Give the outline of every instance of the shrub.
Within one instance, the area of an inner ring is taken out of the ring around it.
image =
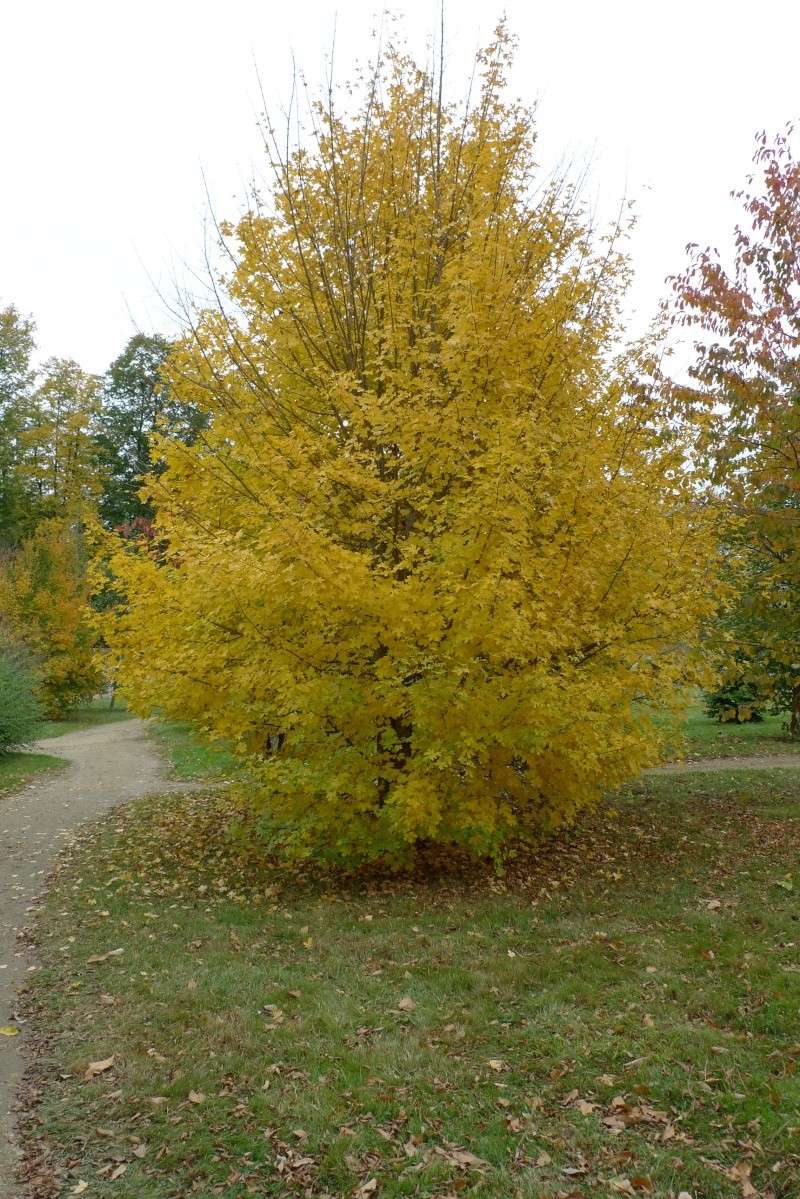
[[[704,695],[706,714],[722,723],[748,723],[761,722],[763,718],[761,708],[763,697],[754,685],[741,678],[720,685],[717,689]]]
[[[29,668],[15,655],[7,651],[0,651],[0,754],[29,745],[35,740],[38,722],[44,717],[41,706],[35,694],[36,680]]]

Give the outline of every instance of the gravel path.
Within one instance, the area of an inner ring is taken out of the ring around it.
[[[14,795],[0,799],[0,1026],[15,1026],[16,991],[31,965],[17,934],[29,920],[32,902],[42,891],[53,862],[75,828],[119,804],[154,791],[184,789],[166,780],[163,762],[144,738],[142,722],[131,719],[42,741],[37,749],[70,759],[68,768],[29,784]],[[17,1191],[14,1179],[16,1152],[12,1142],[12,1105],[22,1069],[21,1037],[0,1036],[0,1199],[15,1199]]]

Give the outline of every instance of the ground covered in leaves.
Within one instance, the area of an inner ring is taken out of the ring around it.
[[[41,969],[28,1000],[41,1053],[28,1079],[28,1168],[34,1195],[169,1199],[187,1196],[483,1197],[498,1199],[634,1195],[788,1199],[800,1193],[800,910],[800,770],[653,778],[551,845],[538,859],[516,859],[504,876],[461,866],[443,877],[329,879],[314,883],[261,862],[232,820],[229,794],[165,796],[134,804],[95,827],[64,861],[39,922]]]

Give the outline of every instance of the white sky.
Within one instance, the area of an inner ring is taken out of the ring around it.
[[[235,217],[260,154],[256,65],[270,97],[286,99],[291,81],[291,53],[312,82],[321,77],[336,25],[337,76],[344,80],[354,59],[367,57],[380,3],[368,0],[78,0],[0,0],[0,305],[11,302],[36,316],[42,353],[75,357],[87,369],[102,372],[137,327],[173,331],[158,291],[170,297],[187,264],[200,264],[206,206],[203,172],[218,215]],[[748,174],[756,130],[776,131],[800,113],[800,4],[793,0],[504,0],[446,0],[446,59],[451,87],[461,82],[473,50],[486,42],[502,7],[521,42],[512,90],[526,100],[538,99],[541,157],[547,167],[563,158],[592,163],[591,192],[609,212],[624,192],[637,200],[641,219],[633,247],[638,273],[634,299],[642,323],[655,309],[666,275],[682,267],[686,241],[728,245],[736,210],[727,196]],[[412,48],[423,56],[438,23],[438,0],[397,3]]]

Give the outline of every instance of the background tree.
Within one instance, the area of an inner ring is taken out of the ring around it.
[[[94,635],[91,624],[85,554],[80,523],[51,517],[40,523],[35,530],[7,560],[0,575],[0,620],[11,642],[24,647],[33,665],[36,678],[36,693],[48,715],[59,718],[79,703],[95,694],[102,682],[94,654]]]
[[[85,505],[94,503],[99,486],[97,455],[93,427],[99,408],[99,384],[97,378],[84,372],[73,360],[52,358],[44,364],[31,398],[27,425],[23,436],[25,477],[29,494],[30,519],[34,521],[75,514]]]
[[[122,539],[111,566],[126,602],[115,609],[106,631],[126,691],[144,711],[158,704],[232,740],[261,784],[260,796],[291,852],[343,858],[397,857],[430,840],[489,853],[516,836],[548,831],[655,758],[660,736],[655,718],[694,676],[698,621],[707,613],[713,542],[685,468],[685,447],[661,419],[652,346],[621,347],[619,309],[630,271],[615,237],[595,238],[574,192],[564,180],[544,181],[536,170],[532,114],[502,99],[510,43],[503,31],[477,64],[481,82],[476,104],[462,112],[440,99],[439,80],[391,50],[368,83],[357,118],[339,116],[332,95],[311,109],[309,141],[283,160],[273,142],[274,192],[223,234],[235,266],[219,287],[231,306],[201,313],[168,364],[169,383],[181,401],[203,407],[211,422],[192,447],[160,443],[167,469],[157,482],[156,534],[145,548]]]
[[[22,468],[23,446],[23,434],[29,414],[28,410],[33,382],[32,356],[34,351],[34,325],[32,320],[21,315],[12,305],[0,310],[0,545],[10,545],[16,542],[26,518],[26,487]]]
[[[136,334],[111,365],[103,382],[101,411],[98,422],[98,441],[99,459],[104,477],[99,506],[101,518],[109,528],[153,518],[153,506],[139,494],[146,476],[162,468],[152,455],[153,436],[156,432],[188,442],[192,441],[204,418],[196,406],[182,403],[162,381],[162,370],[170,349],[170,341],[158,335]]]
[[[772,144],[761,134],[755,157],[760,190],[733,193],[742,201],[749,225],[735,227],[733,264],[728,269],[714,250],[696,251],[688,269],[675,283],[682,322],[699,333],[691,385],[681,390],[698,428],[695,455],[728,507],[726,569],[732,589],[740,597],[718,623],[718,647],[723,675],[733,679],[742,675],[780,710],[790,710],[790,732],[800,736],[800,164],[792,154],[790,130]]]

